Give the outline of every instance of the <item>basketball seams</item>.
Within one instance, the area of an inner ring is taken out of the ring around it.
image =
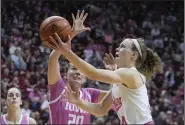
[[[62,19],[58,20],[55,20],[51,22],[43,28],[42,29],[43,32],[45,29],[46,28],[48,28],[46,27],[53,23],[59,21],[65,20],[66,19]],[[70,25],[67,21],[64,22],[66,22]]]
[[[58,33],[62,32],[64,30],[69,27],[70,27],[72,26],[68,25],[62,29],[56,32]],[[48,40],[48,37],[40,40],[45,41],[47,38]],[[53,33],[52,35],[54,35]],[[60,35],[60,37],[61,37],[61,36]]]

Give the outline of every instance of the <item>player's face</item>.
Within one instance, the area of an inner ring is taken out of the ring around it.
[[[7,103],[8,107],[10,106],[17,107],[21,107],[19,106],[23,104],[22,103],[20,91],[16,88],[12,88],[8,91],[7,98]]]
[[[129,39],[125,39],[116,50],[116,56],[115,61],[118,66],[118,67],[122,68],[120,67],[129,67],[132,62],[132,57],[133,53],[132,48],[133,41]]]
[[[71,86],[73,88],[77,88],[81,87],[82,83],[83,85],[84,79],[84,75],[83,75],[78,71],[80,70],[78,70],[74,67],[72,67],[69,71],[68,69],[67,78],[68,82]]]

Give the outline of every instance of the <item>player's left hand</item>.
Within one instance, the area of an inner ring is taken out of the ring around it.
[[[117,64],[116,66],[115,60],[112,54],[110,52],[109,54],[105,53],[104,60],[103,62],[106,69],[111,70],[113,71],[117,69]]]
[[[60,51],[61,53],[61,54],[65,55],[67,53],[71,51],[71,40],[72,40],[70,36],[68,34],[68,38],[67,42],[64,43],[61,39],[57,33],[55,33],[55,36],[56,40],[51,36],[49,36],[50,39],[54,45],[51,45],[51,48],[55,49],[56,51]]]
[[[88,13],[85,13],[84,15],[84,9],[81,13],[80,15],[80,11],[78,9],[77,14],[75,19],[73,12],[72,15],[73,22],[72,31],[72,35],[73,33],[72,38],[78,34],[79,34],[85,31],[89,31],[92,30],[88,27],[85,27],[84,24],[83,24],[88,15]]]

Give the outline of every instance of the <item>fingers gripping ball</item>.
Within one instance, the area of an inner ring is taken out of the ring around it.
[[[63,42],[64,40],[64,42],[68,40],[68,35],[72,36],[70,35],[72,34],[72,30],[71,26],[68,21],[64,18],[59,16],[53,16],[49,17],[43,21],[40,27],[40,37],[44,45],[46,45],[46,46],[51,48],[52,47],[49,45],[54,45],[54,43],[52,43],[52,42],[49,38],[49,36],[52,36],[56,41],[55,34],[54,35],[55,31],[60,37]]]

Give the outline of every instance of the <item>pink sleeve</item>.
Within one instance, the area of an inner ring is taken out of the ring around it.
[[[100,90],[92,88],[86,88],[86,90],[90,93],[91,97],[92,103],[97,103],[98,102],[98,98],[100,94]]]

